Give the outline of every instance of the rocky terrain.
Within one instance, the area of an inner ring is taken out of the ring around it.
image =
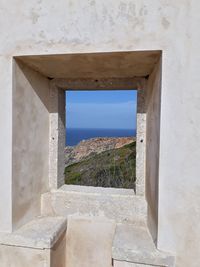
[[[135,138],[131,138],[95,138],[85,141],[80,142],[77,146],[73,147],[66,147],[66,157],[65,180],[65,184],[72,184],[92,186],[110,187],[127,188],[135,188],[135,172],[136,150],[136,143]]]
[[[65,149],[65,165],[68,166],[74,163],[80,162],[80,161],[98,154],[105,151],[122,147],[125,145],[132,143],[136,139],[133,137],[128,137],[110,138],[104,137],[106,138],[92,138],[88,140],[84,140],[79,143],[78,145],[74,146],[67,146]]]

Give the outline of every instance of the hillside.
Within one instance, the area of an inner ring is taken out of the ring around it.
[[[74,163],[79,162],[89,157],[93,157],[95,155],[108,150],[119,148],[134,141],[136,139],[133,137],[119,137],[113,138],[103,137],[99,137],[97,138],[93,138],[86,140],[81,141],[78,145],[74,146],[67,146],[65,149],[65,166],[68,166]]]
[[[101,152],[97,151],[83,156],[81,160],[72,164],[67,166],[65,170],[65,180],[66,184],[71,184],[93,186],[125,188],[134,188],[135,178],[135,172],[136,150],[136,144],[135,139],[131,138],[133,139],[124,141],[124,143],[128,142],[128,144],[123,145],[122,143],[117,145],[116,141],[113,149],[106,149],[106,146],[104,147],[105,151]],[[113,146],[113,140],[107,140],[108,148],[110,147],[110,142]]]

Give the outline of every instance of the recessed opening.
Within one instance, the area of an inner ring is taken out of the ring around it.
[[[68,90],[66,93],[66,137],[65,160],[65,183],[68,184],[103,187],[128,188],[135,189],[136,173],[136,126],[137,104],[137,90],[105,90],[97,91],[93,90],[87,91],[73,91]]]
[[[12,93],[13,111],[13,170],[14,178],[12,182],[13,206],[13,217],[16,225],[20,225],[34,214],[38,215],[40,211],[40,198],[42,193],[52,189],[59,189],[64,183],[64,168],[65,162],[64,158],[65,144],[65,90],[113,90],[128,89],[137,88],[137,131],[136,164],[136,179],[135,194],[146,198],[148,205],[148,222],[154,237],[156,237],[158,213],[159,152],[161,95],[162,75],[162,51],[155,50],[151,51],[107,52],[99,53],[85,53],[69,54],[16,56],[13,61],[13,89]],[[23,195],[25,190],[32,193]],[[116,192],[120,189],[112,189]],[[21,195],[25,196],[22,200]]]

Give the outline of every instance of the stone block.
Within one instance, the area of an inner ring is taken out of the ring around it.
[[[115,231],[115,223],[109,220],[100,218],[94,218],[70,216],[68,221],[67,234],[67,242],[66,253],[67,255],[66,259],[67,263],[66,266],[69,267],[111,267],[112,261],[112,244]]]
[[[41,217],[34,220],[22,227],[16,231],[10,234],[0,234],[0,267],[24,267],[28,266],[33,267],[66,267],[66,228],[67,224],[65,218],[57,217]]]
[[[58,190],[47,193],[42,196],[42,215],[52,215],[68,217],[70,215],[77,215],[84,216],[88,215],[93,216],[103,216],[109,219],[114,220],[118,223],[129,223],[137,225],[145,225],[146,219],[146,202],[144,198],[135,195],[134,190],[123,189],[98,188],[83,186],[71,186],[65,185]]]

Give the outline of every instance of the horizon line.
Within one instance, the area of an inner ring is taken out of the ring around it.
[[[136,130],[136,128],[103,128],[89,127],[67,127],[65,128],[69,130],[70,129],[91,129],[106,130],[108,129],[113,130]]]

